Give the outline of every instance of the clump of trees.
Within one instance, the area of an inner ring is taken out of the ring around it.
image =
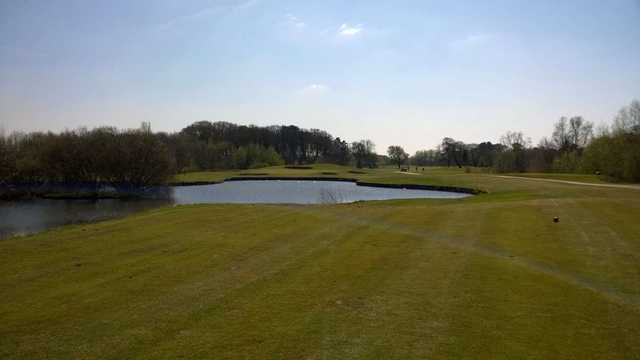
[[[636,134],[640,133],[640,101],[635,100],[630,103],[630,105],[622,108],[616,116],[612,125],[612,131],[614,135],[627,134]]]
[[[640,181],[640,102],[636,100],[619,111],[611,126],[603,126],[594,135],[594,125],[579,116],[561,117],[554,125],[553,132],[549,138],[544,138],[534,147],[531,142],[522,132],[510,131],[502,136],[498,145],[488,142],[477,144],[466,144],[449,137],[444,138],[441,144],[436,149],[418,151],[410,159],[411,163],[418,166],[466,166],[485,167],[497,172],[563,172],[596,173],[624,181]]]
[[[493,167],[498,153],[504,150],[504,146],[500,144],[494,144],[490,142],[485,142],[478,144],[467,144],[448,137],[443,139],[442,143],[435,149],[429,150],[419,150],[409,159],[410,163],[417,166],[456,166],[460,168],[464,166],[485,167]]]
[[[141,187],[162,183],[175,170],[175,162],[167,145],[157,136],[152,133],[148,124],[144,124],[140,129],[121,131],[114,128],[106,127],[91,130],[83,129],[63,132],[59,134],[38,132],[25,134],[15,133],[0,139],[0,183],[26,183],[31,184],[52,183],[80,184],[97,187],[101,184],[108,184],[118,188],[125,187]]]
[[[356,167],[359,168],[366,167],[373,168],[377,166],[378,156],[375,151],[375,144],[371,141],[366,139],[351,143],[351,153],[354,159]]]
[[[640,102],[635,100],[628,106],[620,110],[610,129],[608,128],[601,129],[600,134],[587,146],[581,159],[580,165],[585,172],[597,172],[620,180],[636,182],[640,180]]]
[[[351,149],[347,143],[339,138],[335,138],[325,131],[314,129],[308,130],[299,128],[295,126],[273,126],[263,127],[238,125],[226,122],[217,122],[199,121],[185,128],[179,133],[171,135],[170,139],[176,148],[177,168],[182,171],[239,168],[248,168],[283,164],[305,164],[319,162],[326,162],[347,165],[351,160]]]
[[[509,172],[513,171],[522,172],[526,170],[527,166],[527,155],[526,150],[531,142],[530,139],[525,139],[525,138],[522,132],[517,132],[509,131],[501,137],[502,151],[498,152],[494,164],[494,168],[499,172]]]
[[[388,147],[387,152],[389,159],[392,163],[396,165],[397,165],[399,169],[409,158],[409,154],[407,154],[401,146],[393,145]]]
[[[90,130],[83,128],[59,133],[43,132],[0,134],[0,184],[42,184],[49,183],[80,184],[98,187],[106,184],[116,187],[142,187],[165,183],[173,174],[190,171],[229,169],[244,169],[285,164],[304,164],[324,162],[346,165],[353,163],[359,167],[375,167],[378,159],[373,142],[369,140],[362,140],[351,144],[324,131],[316,129],[307,130],[292,126],[272,126],[264,127],[237,125],[232,123],[199,121],[175,133],[152,132],[149,123],[143,123],[139,129],[121,130],[111,127],[103,127]]]

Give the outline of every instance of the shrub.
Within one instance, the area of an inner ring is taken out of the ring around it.
[[[578,151],[569,151],[571,152],[566,152],[555,158],[553,162],[553,170],[559,172],[578,172],[581,168],[581,158]]]
[[[616,135],[606,135],[596,138],[584,151],[583,165],[585,170],[589,172],[599,172],[604,175],[620,180],[625,181],[636,182],[640,181],[640,134],[626,133],[620,133]]]

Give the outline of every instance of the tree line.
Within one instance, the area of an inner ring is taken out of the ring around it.
[[[162,183],[174,167],[168,145],[145,124],[141,129],[121,131],[115,128],[105,127],[91,130],[81,129],[59,133],[16,133],[0,137],[0,183],[27,184],[39,184],[48,182],[90,185],[108,184],[118,187],[134,187]]]
[[[316,129],[303,129],[296,126],[269,126],[265,127],[238,125],[226,122],[198,121],[175,133],[152,132],[149,123],[143,123],[139,129],[124,130],[108,127],[64,131],[60,133],[42,132],[0,134],[0,184],[32,183],[56,183],[109,184],[115,187],[141,187],[165,183],[173,175],[182,172],[227,169],[244,169],[283,164],[306,164],[320,162],[361,167],[376,167],[381,160],[399,167],[407,162],[416,166],[437,166],[482,167],[498,172],[572,172],[595,173],[626,181],[640,181],[640,103],[636,100],[619,111],[611,125],[594,129],[593,124],[579,116],[559,118],[549,138],[545,137],[535,146],[520,132],[509,131],[502,136],[499,143],[485,142],[471,145],[447,136],[436,149],[418,151],[411,157],[399,146],[389,146],[386,158],[376,154],[375,143],[366,139],[349,143],[324,131]]]
[[[349,143],[324,131],[316,129],[305,130],[295,126],[273,126],[263,127],[238,125],[226,122],[199,121],[175,133],[152,132],[149,124],[144,122],[139,129],[120,130],[113,127],[102,127],[89,130],[84,128],[57,133],[49,132],[13,133],[8,135],[0,134],[0,184],[17,183],[38,184],[52,182],[62,183],[107,184],[117,187],[140,187],[164,183],[174,174],[183,172],[228,169],[245,169],[284,164],[304,164],[322,162],[345,165],[353,163],[359,167],[376,167],[377,159],[373,142],[366,140]]]
[[[411,164],[417,166],[485,167],[497,172],[559,172],[592,173],[604,175],[613,179],[636,182],[640,180],[640,101],[634,100],[627,106],[623,107],[615,117],[612,123],[595,129],[593,124],[580,116],[562,117],[555,123],[550,137],[545,137],[534,147],[531,142],[522,132],[510,131],[501,136],[499,143],[484,142],[477,144],[467,144],[449,137],[444,138],[436,149],[418,151],[408,159]],[[402,152],[394,147],[389,147],[388,152],[391,162],[398,165],[404,163]]]
[[[266,127],[238,125],[226,122],[217,122],[199,121],[185,128],[180,132],[172,135],[178,155],[178,171],[258,167],[269,165],[288,164],[305,164],[319,162],[325,162],[347,165],[351,160],[351,147],[347,142],[322,130],[316,129],[302,129],[296,126],[270,126]],[[254,155],[244,159],[240,155],[241,162],[236,161],[236,153],[252,147]]]

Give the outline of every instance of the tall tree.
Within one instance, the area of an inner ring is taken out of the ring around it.
[[[495,168],[500,172],[510,172],[514,171],[521,172],[525,171],[527,167],[526,150],[530,144],[530,140],[525,138],[522,132],[509,131],[501,137],[501,144],[505,147],[505,151],[500,152],[496,160]]]
[[[409,157],[409,156],[404,150],[401,146],[393,145],[388,147],[387,152],[388,155],[392,163],[396,164],[400,169],[401,165],[405,163]]]
[[[516,151],[523,150],[530,144],[530,140],[525,138],[522,132],[509,131],[501,136],[501,141],[502,145],[506,147],[507,149]]]
[[[567,151],[570,146],[570,139],[568,126],[568,122],[567,118],[563,116],[559,120],[554,126],[554,132],[553,130],[552,140],[558,150],[563,151]]]
[[[574,151],[582,148],[588,144],[593,135],[593,123],[586,121],[580,116],[575,116],[568,119],[562,116],[554,126],[554,131],[552,137],[552,141],[560,152]]]
[[[429,166],[438,165],[440,158],[440,152],[437,150],[418,150],[411,159],[411,163],[420,166]]]
[[[582,117],[578,116],[576,117],[572,117],[569,121],[569,135],[571,140],[571,144],[574,149],[584,148],[588,143],[591,139],[593,135],[593,123],[585,121]]]
[[[371,140],[365,139],[352,143],[351,150],[353,156],[356,162],[356,167],[361,168],[365,166],[370,167],[375,167],[377,162],[377,156],[375,152],[375,144]]]
[[[622,108],[617,115],[614,120],[613,127],[614,132],[618,134],[625,133],[640,134],[640,101],[636,100],[633,100],[630,105]]]
[[[325,161],[342,165],[345,165],[349,163],[351,159],[351,152],[349,146],[347,142],[338,137],[333,140],[327,153],[323,159]]]
[[[445,137],[442,141],[441,145],[441,149],[442,155],[446,160],[447,166],[450,166],[453,161],[460,169],[462,166],[462,155],[464,144],[461,142],[454,140],[453,138]]]

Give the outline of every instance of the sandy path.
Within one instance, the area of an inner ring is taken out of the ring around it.
[[[396,173],[408,175],[421,175],[420,173],[410,172],[408,172],[396,171]]]
[[[581,182],[565,180],[549,179],[543,178],[521,177],[517,176],[497,175],[491,175],[494,177],[523,180],[542,181],[560,183],[576,185],[580,185],[602,187],[629,189],[640,190],[640,185],[634,185],[612,184],[607,184],[593,183]]]

